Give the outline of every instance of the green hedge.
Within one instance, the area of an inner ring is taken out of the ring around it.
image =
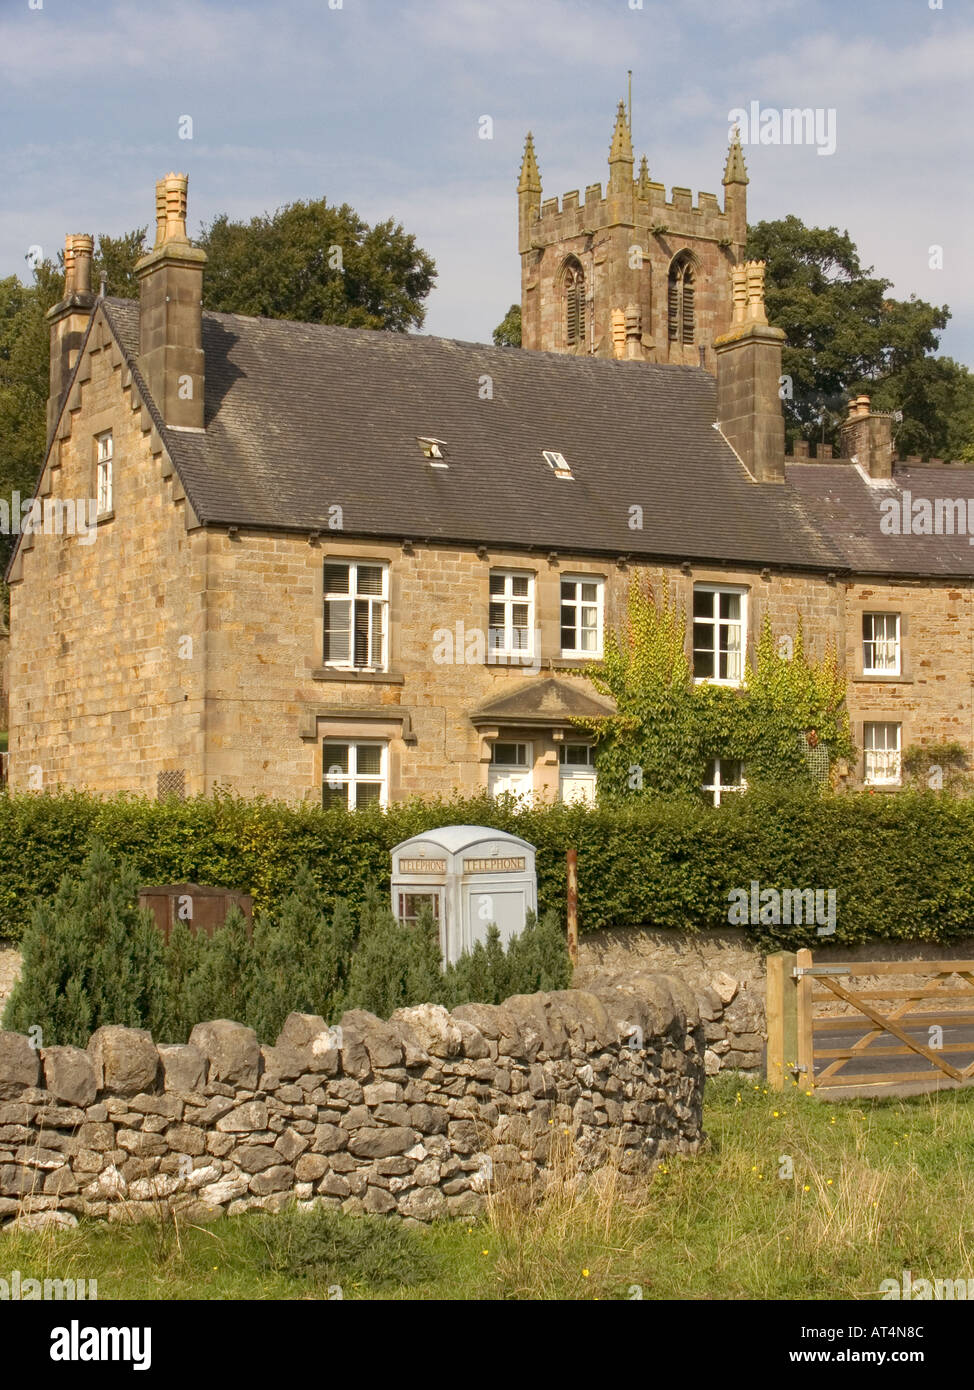
[[[522,810],[487,798],[406,804],[351,813],[229,797],[160,802],[129,797],[101,800],[80,794],[0,796],[0,936],[21,937],[33,901],[55,894],[62,872],[79,868],[92,839],[99,838],[113,855],[125,854],[144,883],[197,882],[252,891],[258,907],[270,907],[286,896],[301,865],[309,864],[324,905],[363,903],[370,888],[388,889],[391,846],[440,824],[474,823],[516,832],[538,847],[539,913],[553,908],[564,918],[565,850],[578,847],[581,930],[639,924],[665,928],[719,928],[727,924],[729,890],[749,886],[836,889],[838,909],[837,941],[856,942],[875,937],[945,941],[974,932],[974,801],[931,792],[821,794],[797,791],[749,791],[716,808],[688,798],[639,797],[624,807],[557,806]],[[762,943],[814,944],[815,928],[756,926],[750,932]]]

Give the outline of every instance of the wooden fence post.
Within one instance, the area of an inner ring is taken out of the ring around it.
[[[813,1034],[812,1025],[812,993],[814,981],[812,975],[802,975],[796,980],[797,1048],[797,1061],[799,1069],[799,1080],[804,1089],[811,1091],[814,1087]],[[805,947],[797,951],[796,965],[799,970],[811,968],[813,963],[812,952]]]
[[[766,970],[767,1076],[770,1088],[779,1091],[783,1090],[791,1069],[799,1060],[797,1000],[796,982],[793,973],[797,960],[795,952],[780,951],[766,956]]]
[[[577,909],[578,891],[577,868],[577,851],[574,847],[567,850],[567,941],[570,958],[574,966],[578,964],[578,914]]]

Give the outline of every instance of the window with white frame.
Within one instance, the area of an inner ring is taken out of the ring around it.
[[[565,657],[581,657],[598,658],[602,655],[603,611],[603,580],[580,576],[564,576],[560,583],[561,605],[560,617],[561,633],[561,655]]]
[[[324,567],[324,638],[323,657],[326,665],[340,668],[370,670],[386,670],[387,663],[388,566],[380,563],[325,559]]]
[[[376,741],[352,741],[327,739],[323,741],[323,808],[339,806],[350,810],[372,804],[384,806],[388,804],[388,744]]]
[[[489,629],[488,656],[531,656],[534,615],[534,576],[528,573],[504,570],[491,570],[489,577]]]
[[[693,667],[695,680],[732,685],[739,685],[743,678],[743,667],[746,642],[746,618],[747,592],[743,589],[700,584],[693,587]]]
[[[112,511],[113,507],[113,435],[111,430],[96,436],[96,515],[102,516]]]
[[[896,613],[864,613],[863,618],[863,674],[900,675],[901,652],[900,643],[900,615]]]
[[[738,759],[716,758],[708,762],[705,779],[702,789],[709,797],[715,806],[719,806],[723,795],[740,792],[746,790],[746,781],[744,775],[743,763]]]
[[[497,740],[493,744],[491,750],[491,762],[488,772],[488,790],[490,795],[496,796],[506,793],[516,796],[530,794],[533,782],[533,745],[529,743]]]
[[[864,724],[865,783],[872,785],[893,785],[900,783],[901,769],[901,724],[892,722],[877,722]]]

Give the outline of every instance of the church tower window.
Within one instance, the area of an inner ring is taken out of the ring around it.
[[[582,265],[573,258],[567,262],[564,272],[564,291],[566,342],[569,347],[575,347],[584,343],[585,337],[585,278]]]
[[[668,293],[668,335],[671,342],[691,344],[695,341],[695,310],[694,306],[695,276],[693,260],[689,253],[683,251],[672,263],[669,274]]]

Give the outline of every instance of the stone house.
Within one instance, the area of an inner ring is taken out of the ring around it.
[[[958,468],[895,462],[890,418],[854,401],[842,433],[844,458],[786,458],[779,388],[782,334],[765,321],[762,265],[742,263],[745,176],[739,145],[728,154],[725,209],[703,194],[697,210],[675,189],[668,225],[694,228],[700,245],[652,231],[653,212],[636,229],[655,248],[638,295],[628,276],[630,228],[604,246],[619,275],[594,274],[576,246],[571,196],[557,213],[544,203],[530,143],[519,194],[528,350],[203,312],[204,254],[186,238],[186,176],[169,175],[156,186],[156,246],[139,262],[139,302],[92,294],[90,236],[67,238],[65,299],[51,311],[50,443],[35,497],[35,525],[22,533],[10,566],[10,785],[16,789],[64,786],[165,795],[211,793],[215,788],[352,805],[484,788],[590,798],[595,782],[592,741],[575,721],[608,708],[581,673],[622,618],[632,577],[668,587],[692,616],[686,638],[697,678],[736,684],[766,614],[777,632],[792,633],[800,616],[812,655],[837,641],[860,758],[851,780],[895,786],[906,746],[952,740],[972,751],[972,550],[948,500],[968,490]],[[634,183],[626,122],[616,125],[609,198],[596,201],[608,231],[635,201],[656,207],[661,195],[644,170]],[[742,768],[718,759],[705,779],[709,796],[741,784]],[[673,276],[653,258],[694,251],[678,271],[677,338],[670,338]],[[939,509],[927,534],[913,523],[917,498]],[[585,320],[596,337],[567,342]]]

